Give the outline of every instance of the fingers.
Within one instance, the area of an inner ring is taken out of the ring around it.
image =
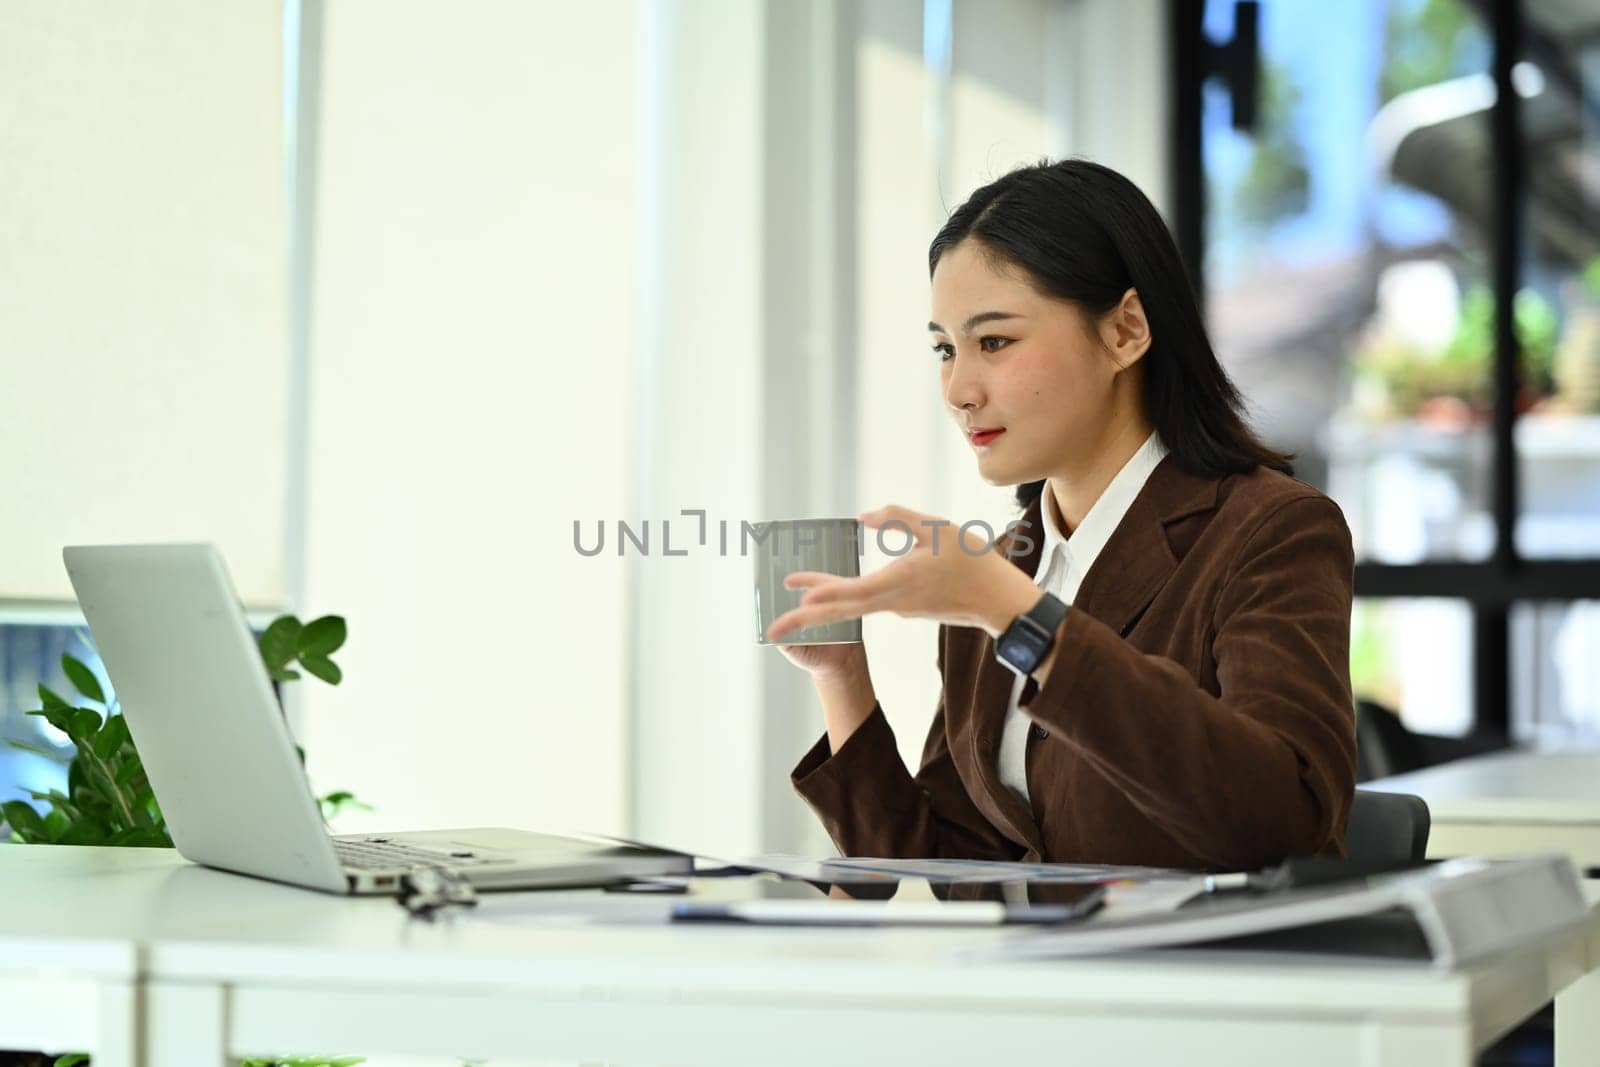
[[[861,513],[858,518],[866,528],[880,529],[892,526],[908,529],[918,545],[923,543],[928,535],[930,529],[925,523],[929,521],[937,522],[936,517],[928,515],[897,505],[890,504],[873,510]]]
[[[877,609],[874,600],[857,600],[853,599],[799,607],[780,615],[769,627],[766,633],[768,641],[776,641],[797,630],[858,618]]]
[[[925,547],[931,544],[938,552],[940,528],[949,528],[953,531],[955,524],[948,520],[897,505],[890,504],[871,511],[861,513],[858,518],[864,527],[879,530],[897,530],[907,532],[912,539],[911,543],[919,547]],[[879,548],[884,549],[883,533],[879,533]],[[953,532],[945,532],[945,540],[954,536]]]
[[[788,588],[804,588],[807,592],[802,596],[801,604],[805,605],[829,602],[844,599],[866,599],[888,591],[896,583],[893,575],[886,576],[888,568],[862,576],[847,577],[820,572],[796,572],[786,577],[783,584]]]

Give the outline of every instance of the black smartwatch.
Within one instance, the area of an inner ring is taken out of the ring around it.
[[[1050,593],[1044,593],[1036,604],[1028,611],[1017,616],[995,642],[996,657],[1014,672],[1027,679],[1049,653],[1054,643],[1056,631],[1070,609],[1069,605]]]

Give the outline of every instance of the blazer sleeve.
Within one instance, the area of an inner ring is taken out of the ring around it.
[[[1067,613],[1056,662],[1023,711],[1049,730],[1052,742],[1072,745],[1150,818],[1220,869],[1253,869],[1291,857],[1339,850],[1355,788],[1355,719],[1349,672],[1349,642],[1353,589],[1353,549],[1344,517],[1331,499],[1297,496],[1268,514],[1246,539],[1221,584],[1213,612],[1213,655],[1220,695],[1212,696],[1182,666],[1167,658],[1139,652],[1104,623],[1080,611]]]
[[[920,769],[913,778],[899,755],[895,736],[879,704],[835,754],[825,733],[790,774],[793,786],[820,819],[841,855],[900,858],[955,858],[1017,860],[1024,850],[1002,835],[974,805],[956,769],[947,741],[944,686],[925,745]],[[941,626],[938,663],[943,675],[943,630]]]

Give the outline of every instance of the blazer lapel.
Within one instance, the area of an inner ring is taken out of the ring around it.
[[[1177,561],[1165,532],[1169,524],[1215,506],[1219,482],[1185,473],[1170,455],[1157,466],[1082,581],[1073,605],[1103,622],[1124,637],[1176,569]],[[972,758],[985,795],[974,798],[989,819],[1014,842],[1037,852],[1043,847],[1039,827],[1027,805],[999,780],[997,759],[1015,675],[995,658],[992,639],[980,631],[973,699]],[[1018,528],[1027,540],[1009,539],[1005,547],[1009,560],[1030,576],[1036,575],[1044,547],[1040,514],[1041,498],[1036,498],[1018,519]]]
[[[1102,622],[1125,637],[1178,566],[1166,529],[1181,519],[1215,507],[1220,482],[1186,473],[1170,454],[1159,463],[1083,579],[1073,605]]]

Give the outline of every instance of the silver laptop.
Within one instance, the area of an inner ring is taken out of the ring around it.
[[[185,858],[213,867],[335,893],[390,894],[400,892],[404,875],[419,867],[445,869],[483,890],[589,885],[691,871],[692,856],[609,839],[559,836],[496,828],[329,836],[224,562],[211,544],[66,547],[65,564],[176,847]]]

